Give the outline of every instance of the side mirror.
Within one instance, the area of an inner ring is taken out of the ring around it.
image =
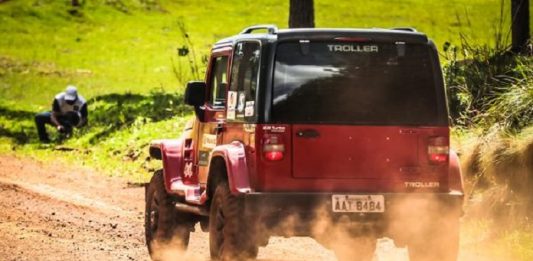
[[[185,104],[197,107],[204,105],[206,96],[206,83],[204,82],[196,81],[192,81],[187,84],[185,92],[184,99]]]

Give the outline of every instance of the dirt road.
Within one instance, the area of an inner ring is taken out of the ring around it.
[[[107,178],[91,169],[57,162],[45,163],[31,158],[0,155],[0,260],[149,260],[144,241],[143,213],[144,209],[144,188],[131,186],[124,180],[116,178]],[[286,238],[273,237],[266,248],[260,248],[258,260],[337,260],[332,251],[327,250],[310,238]],[[173,260],[209,260],[208,243],[208,234],[201,232],[194,232],[191,237],[189,249],[185,255],[174,256]],[[394,248],[391,241],[379,240],[375,260],[407,260],[406,250]],[[498,260],[493,258],[487,258],[480,253],[462,249],[460,260]]]
[[[124,180],[106,177],[90,169],[76,166],[69,166],[63,163],[44,163],[33,159],[10,156],[0,156],[0,257],[10,260],[148,260],[148,256],[144,243],[143,213],[144,205],[144,188],[129,186]],[[335,260],[334,254],[322,247],[313,240],[308,238],[285,239],[281,238],[272,238],[268,247],[260,249],[259,260]],[[189,250],[181,260],[209,260],[207,233],[196,232],[192,234]]]

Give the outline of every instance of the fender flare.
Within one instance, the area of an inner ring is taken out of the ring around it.
[[[464,195],[464,181],[461,169],[460,164],[459,158],[457,154],[454,150],[450,150],[449,155],[449,178],[448,180],[450,192],[460,193]]]
[[[211,172],[212,163],[214,159],[218,157],[223,159],[225,164],[228,184],[232,194],[237,195],[251,192],[250,179],[249,180],[248,167],[246,157],[245,146],[241,142],[235,141],[232,143],[218,146],[213,149],[211,153],[209,168],[210,171],[208,183],[218,179],[215,177],[211,177],[217,172]],[[207,184],[208,187],[213,184]]]
[[[150,147],[150,152],[152,153],[159,150],[159,156],[162,161],[163,165],[163,172],[165,187],[168,193],[171,191],[171,186],[172,182],[178,179],[181,179],[181,173],[183,173],[183,139],[165,139],[163,140],[156,140],[151,142]]]

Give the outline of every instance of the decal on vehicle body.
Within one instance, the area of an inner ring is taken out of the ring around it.
[[[226,118],[230,120],[234,120],[235,118],[235,108],[228,108]]]
[[[204,134],[203,137],[203,142],[202,144],[204,148],[207,148],[212,149],[216,147],[217,143],[217,135],[211,134]]]
[[[347,45],[333,44],[329,44],[328,47],[330,52],[365,52],[363,53],[379,52],[379,49],[377,45]]]
[[[438,182],[404,182],[406,188],[438,188],[440,187],[440,183]]]
[[[199,158],[198,165],[203,166],[207,166],[209,162],[208,163],[209,157],[209,151],[200,150],[199,153]]]
[[[193,173],[192,166],[193,168],[192,162],[190,162],[186,164],[184,168],[184,178],[185,176],[187,178],[192,177]]]
[[[263,130],[277,133],[284,133],[286,129],[286,127],[284,126],[279,126],[265,125],[267,126],[263,126]]]
[[[243,128],[245,132],[253,133],[255,132],[256,124],[245,124],[244,123]]]

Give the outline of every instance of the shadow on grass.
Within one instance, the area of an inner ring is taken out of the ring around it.
[[[0,115],[1,115],[9,119],[16,120],[26,119],[30,119],[33,120],[33,119],[36,114],[36,112],[27,111],[23,110],[10,109],[5,107],[0,106]]]
[[[96,144],[101,140],[113,135],[116,132],[122,129],[130,127],[134,124],[138,125],[142,125],[149,122],[155,122],[165,120],[178,115],[183,115],[191,111],[189,107],[183,104],[183,97],[181,94],[158,92],[153,92],[147,95],[135,94],[128,93],[124,94],[108,94],[94,97],[88,100],[89,120],[89,126],[79,129],[78,134],[80,136],[92,134],[89,140],[89,144]],[[0,105],[0,113],[8,122],[0,122],[0,136],[11,138],[18,144],[25,144],[33,140],[37,141],[37,135],[35,126],[29,133],[22,131],[29,126],[34,126],[34,117],[37,112],[14,109],[4,107]],[[23,129],[21,126],[27,126]]]
[[[17,144],[25,144],[29,142],[30,141],[30,137],[31,135],[23,131],[18,130],[20,131],[11,130],[7,129],[2,126],[0,126],[0,136],[7,137],[11,139]]]
[[[0,115],[2,118],[7,119],[7,122],[3,120],[0,120],[0,137],[6,137],[11,139],[17,144],[25,144],[29,142],[33,133],[28,133],[23,125],[29,121],[33,121],[35,114],[34,112],[22,110],[15,109],[11,109],[4,107],[0,106]],[[37,136],[35,132],[35,137]]]

